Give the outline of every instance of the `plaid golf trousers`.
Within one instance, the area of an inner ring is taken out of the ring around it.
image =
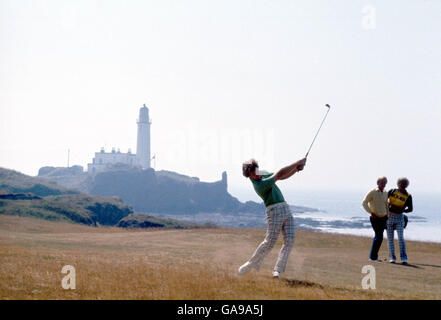
[[[394,239],[394,229],[397,230],[401,261],[402,260],[407,260],[406,247],[404,237],[404,219],[403,214],[395,214],[390,212],[388,217],[387,224],[387,233],[389,253],[389,260],[396,260],[395,252]]]
[[[258,247],[249,261],[254,268],[259,269],[266,255],[271,251],[277,240],[281,231],[283,235],[284,242],[278,256],[278,259],[273,270],[281,273],[285,271],[286,266],[291,249],[293,248],[295,236],[294,229],[294,219],[290,211],[289,205],[285,202],[282,202],[271,205],[266,208],[267,230],[265,239]]]

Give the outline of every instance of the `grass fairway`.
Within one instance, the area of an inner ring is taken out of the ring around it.
[[[268,256],[259,272],[254,271],[244,276],[237,276],[237,269],[254,251],[265,235],[265,229],[229,229],[225,228],[178,230],[130,230],[108,227],[97,228],[62,222],[52,222],[30,218],[0,215],[0,299],[7,299],[415,299],[441,299],[441,244],[407,241],[410,266],[392,265],[386,262],[378,263],[369,263],[368,256],[371,242],[369,238],[302,231],[297,231],[295,245],[283,280],[271,279],[271,271],[281,245],[280,241]],[[362,267],[369,264],[376,267],[376,290],[361,290]],[[62,275],[61,270],[64,265],[73,265],[76,270],[76,290],[64,290],[61,286]],[[387,245],[384,241],[380,254],[384,260],[387,256]]]

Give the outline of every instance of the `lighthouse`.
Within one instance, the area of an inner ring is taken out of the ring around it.
[[[150,128],[151,122],[149,116],[149,110],[144,103],[139,113],[139,118],[137,122],[138,126],[137,141],[137,148],[136,155],[138,160],[138,164],[144,169],[151,168],[150,159],[151,161],[150,152]]]

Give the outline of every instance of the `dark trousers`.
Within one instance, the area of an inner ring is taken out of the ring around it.
[[[378,218],[379,217],[374,218],[370,217],[370,221],[373,229],[375,233],[375,236],[373,240],[371,249],[370,254],[370,259],[374,260],[378,259],[378,253],[382,243],[383,239],[383,233],[386,226],[387,219],[387,215],[386,217]]]

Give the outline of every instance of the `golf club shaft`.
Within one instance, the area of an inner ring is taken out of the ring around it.
[[[317,132],[311,144],[305,157],[306,159],[307,157],[318,134],[327,116],[330,109],[329,105],[327,105],[328,109],[325,115]]]

